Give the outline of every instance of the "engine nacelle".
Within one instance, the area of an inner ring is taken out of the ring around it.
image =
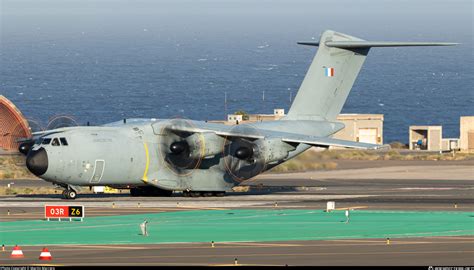
[[[196,133],[186,138],[186,140],[190,147],[190,158],[203,158],[213,156],[222,153],[223,148],[224,139],[212,132],[207,132],[203,133]]]
[[[294,150],[297,148],[292,145],[285,142],[281,141],[281,139],[265,139],[256,141],[259,146],[261,152],[261,156],[267,164],[282,160],[288,157],[289,152]]]

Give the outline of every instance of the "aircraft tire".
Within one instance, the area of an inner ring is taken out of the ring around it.
[[[77,193],[73,190],[69,190],[66,192],[67,198],[67,199],[71,199],[72,200],[76,199],[77,195]]]
[[[225,196],[225,191],[216,191],[218,192],[213,192],[213,195],[217,197],[221,197]]]
[[[130,195],[134,197],[142,195],[142,193],[140,189],[136,188],[131,188],[130,191]]]
[[[172,190],[160,190],[158,194],[157,195],[161,196],[165,196],[169,197],[167,196],[172,196],[173,192]]]
[[[191,197],[200,197],[201,196],[201,192],[195,191],[191,191],[190,194]]]

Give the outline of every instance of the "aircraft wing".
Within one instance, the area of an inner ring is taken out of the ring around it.
[[[286,142],[295,143],[301,143],[310,145],[318,147],[327,147],[331,146],[348,148],[361,149],[368,149],[372,150],[381,149],[386,149],[391,146],[386,145],[382,145],[366,143],[357,142],[335,139],[327,137],[302,136],[296,136],[284,137],[283,136],[282,141]]]
[[[330,146],[359,149],[385,149],[391,147],[387,145],[382,145],[349,141],[330,138],[328,137],[321,137],[297,134],[293,133],[262,129],[256,129],[251,126],[242,125],[242,128],[235,128],[238,126],[228,126],[220,124],[211,123],[199,124],[197,123],[192,126],[173,125],[168,128],[174,131],[179,132],[200,133],[211,132],[223,137],[234,137],[245,138],[253,140],[266,138],[269,139],[280,139],[284,142],[291,143],[305,144],[318,147],[330,147]]]
[[[257,129],[252,127],[251,125],[231,126],[220,124],[194,121],[190,121],[187,123],[192,123],[191,125],[187,124],[182,124],[187,121],[180,121],[167,127],[171,131],[177,132],[200,133],[211,132],[223,137],[238,137],[252,139],[260,139],[265,138],[264,134],[260,130],[256,132]]]

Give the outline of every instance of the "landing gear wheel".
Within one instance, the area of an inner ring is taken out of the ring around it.
[[[143,191],[142,193],[141,190],[137,188],[131,188],[130,191],[131,196],[135,197],[138,196],[142,195]]]
[[[62,194],[63,198],[66,199],[72,199],[72,200],[76,198],[77,196],[77,195],[76,191],[72,190],[64,190]]]
[[[195,191],[191,191],[190,194],[191,197],[200,197],[201,196],[201,192]]]
[[[167,197],[172,196],[173,192],[172,190],[165,190],[153,187],[137,187],[133,188],[130,188],[130,195],[134,197],[141,196],[165,196]]]
[[[163,190],[159,192],[159,195],[168,197],[173,195],[173,191],[171,190]]]
[[[219,192],[214,192],[214,196],[219,197],[223,197],[225,195],[225,191],[217,191]]]
[[[69,190],[67,194],[70,200],[71,199],[75,199],[77,195],[77,193],[73,190]]]

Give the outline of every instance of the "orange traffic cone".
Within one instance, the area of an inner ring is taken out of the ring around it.
[[[13,249],[11,254],[10,258],[24,258],[23,252],[22,251],[19,246],[16,245]]]
[[[52,258],[51,254],[47,248],[45,246],[42,250],[42,251],[39,257],[39,260],[52,260]]]

